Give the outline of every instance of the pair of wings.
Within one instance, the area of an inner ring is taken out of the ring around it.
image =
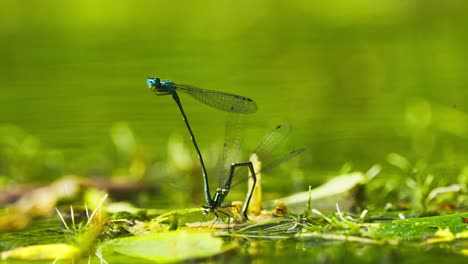
[[[304,151],[304,148],[299,148],[282,155],[275,155],[274,152],[287,138],[292,128],[287,124],[283,124],[276,127],[263,138],[253,152],[258,156],[263,165],[259,171],[255,171],[255,174],[268,171],[296,156]],[[240,123],[241,115],[230,114],[226,126],[226,134],[223,155],[223,173],[218,176],[218,186],[221,187],[225,185],[229,178],[230,167],[235,163],[244,162],[250,160],[240,158],[241,154],[241,143],[240,134],[241,127]],[[245,167],[237,167],[232,176],[231,188],[247,179],[249,174],[248,167],[244,166]]]
[[[234,94],[200,88],[190,85],[174,83],[176,91],[180,91],[190,95],[194,98],[207,105],[230,113],[226,126],[226,134],[223,155],[223,167],[224,171],[218,175],[218,187],[224,186],[229,176],[230,167],[235,163],[249,161],[240,159],[241,147],[240,133],[241,127],[240,122],[242,114],[251,114],[256,112],[258,108],[256,103],[250,98]],[[284,125],[279,125],[268,134],[264,138],[253,152],[259,156],[264,165],[260,171],[254,172],[257,173],[267,171],[283,163],[304,151],[304,148],[299,148],[279,157],[273,158],[272,154],[276,148],[282,144],[290,133],[290,126],[286,124]],[[231,187],[248,178],[248,167],[239,167],[233,174]],[[165,91],[157,91],[163,93]]]

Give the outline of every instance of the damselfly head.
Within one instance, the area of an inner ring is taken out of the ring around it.
[[[157,89],[158,85],[159,87],[161,82],[159,78],[147,78],[146,82],[150,89],[154,90]]]

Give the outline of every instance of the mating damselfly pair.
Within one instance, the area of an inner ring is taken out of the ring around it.
[[[217,211],[228,216],[229,215],[218,208],[226,207],[224,201],[232,187],[247,176],[251,177],[253,183],[248,190],[241,212],[244,220],[248,219],[247,213],[251,198],[255,187],[256,177],[260,172],[264,172],[277,166],[302,152],[303,148],[296,149],[278,158],[273,158],[266,162],[262,161],[265,165],[260,171],[255,171],[252,161],[248,160],[236,160],[235,155],[239,150],[239,146],[238,133],[233,132],[238,126],[235,115],[244,114],[251,114],[257,112],[257,104],[250,98],[234,94],[217,91],[198,88],[194,86],[182,84],[177,84],[168,80],[161,80],[158,78],[148,78],[147,83],[150,89],[158,96],[165,95],[171,95],[173,99],[176,103],[182,115],[185,124],[188,130],[199,159],[203,176],[205,198],[207,205],[202,206],[203,210],[205,214],[212,212],[218,217]],[[206,167],[197,142],[178,95],[178,91],[188,94],[203,103],[214,108],[234,114],[227,120],[226,136],[224,146],[224,172],[218,175],[218,187],[213,195],[211,195]],[[261,158],[268,155],[284,141],[289,133],[290,128],[289,125],[279,125],[263,139],[254,152],[257,155]]]

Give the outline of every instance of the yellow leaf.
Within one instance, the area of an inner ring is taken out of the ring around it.
[[[78,256],[80,252],[78,248],[70,245],[61,243],[51,244],[37,245],[22,247],[2,252],[1,257],[3,260],[8,259],[33,260],[44,260],[67,259],[72,259]]]

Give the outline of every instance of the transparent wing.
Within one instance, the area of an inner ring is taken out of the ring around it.
[[[281,124],[283,125],[278,125],[275,129],[265,136],[261,142],[253,152],[254,153],[256,154],[262,159],[266,158],[266,156],[271,155],[275,149],[276,149],[285,141],[289,134],[291,130],[291,128],[289,124]]]
[[[306,149],[304,148],[300,148],[295,150],[294,150],[285,155],[281,156],[281,157],[274,160],[268,163],[264,163],[267,165],[261,167],[263,168],[259,171],[255,173],[265,172],[270,170],[277,166],[278,166],[283,163],[298,155],[304,151]]]
[[[274,150],[278,148],[286,139],[290,132],[291,128],[287,123],[283,125],[278,125],[275,129],[265,136],[253,153],[257,154],[257,155],[262,163],[262,170],[254,172],[256,173],[265,172],[270,170],[298,155],[304,151],[304,148],[300,148],[292,151],[286,154],[280,155],[273,155]],[[232,187],[248,179],[249,172],[248,167],[238,167],[234,173]]]
[[[227,118],[225,132],[225,139],[223,148],[223,170],[222,174],[218,175],[218,187],[224,186],[229,175],[230,168],[232,163],[240,160],[241,154],[241,131],[242,115],[233,113],[230,113]]]
[[[176,90],[186,93],[190,95],[201,102],[207,105],[223,111],[237,113],[250,114],[256,112],[258,108],[256,103],[250,98],[234,94],[216,91],[212,90],[208,90],[185,84],[176,84]]]

